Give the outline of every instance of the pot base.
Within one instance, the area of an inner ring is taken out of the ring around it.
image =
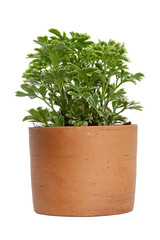
[[[95,213],[91,214],[93,213],[85,214],[69,214],[67,215],[63,214],[59,215],[48,213],[38,212],[34,210],[35,212],[36,213],[42,215],[50,216],[63,217],[101,217],[105,216],[118,215],[128,213],[133,211],[133,209],[130,210],[121,212],[109,213],[98,214],[97,212],[97,214]]]

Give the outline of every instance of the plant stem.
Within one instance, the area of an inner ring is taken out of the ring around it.
[[[119,83],[116,88],[110,95],[109,97],[108,95],[108,98],[106,102],[105,101],[103,108],[104,106],[104,110],[106,108],[109,102],[111,97],[113,96],[115,92],[119,87],[122,83]]]
[[[45,99],[38,96],[36,97],[42,100],[54,111],[54,109]]]
[[[104,61],[104,70],[103,79],[102,92],[102,105],[103,107],[103,102],[104,100],[106,87],[105,87],[106,73],[106,61]],[[106,83],[106,85],[107,85],[107,84]]]

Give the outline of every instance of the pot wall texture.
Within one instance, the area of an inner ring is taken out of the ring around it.
[[[59,127],[41,128],[39,127],[29,128],[31,167],[31,173],[33,200],[34,208],[35,212],[48,215],[69,216],[93,216],[117,214],[131,211],[133,209],[135,192],[136,172],[137,135],[137,125],[124,125],[119,126],[100,126],[78,127]]]

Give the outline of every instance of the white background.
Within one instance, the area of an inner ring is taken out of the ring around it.
[[[160,240],[160,155],[159,151],[160,143],[159,105],[160,101],[159,91],[160,85],[160,37],[159,33],[160,27],[160,9],[158,5],[159,1],[136,0],[132,1],[124,0],[96,0],[75,1],[71,0],[57,1],[42,0],[12,1],[2,0],[0,6],[0,104],[0,135],[1,139],[0,188],[0,214],[1,222],[0,239],[6,240],[51,239],[77,239],[105,239],[114,240],[121,239],[125,240],[146,239]],[[137,182],[135,209],[131,213],[113,216],[81,218],[57,217],[39,215],[33,212],[30,179],[30,170],[28,136],[28,124],[21,121],[28,109],[38,103],[25,98],[15,98],[15,91],[19,90],[19,86],[22,82],[21,76],[28,65],[26,54],[32,52],[34,47],[33,41],[38,35],[44,36],[49,28],[56,28],[64,32],[75,31],[91,35],[93,40],[97,41],[99,39],[108,41],[110,38],[120,42],[125,42],[129,58],[131,59],[130,70],[134,73],[139,71],[145,74],[145,79],[135,87],[134,85],[127,86],[130,99],[140,101],[144,107],[143,112],[131,111],[126,113],[128,117],[133,123],[137,123],[139,127]]]

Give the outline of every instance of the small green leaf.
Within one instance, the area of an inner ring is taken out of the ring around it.
[[[141,81],[144,76],[145,75],[141,73],[137,73],[132,76],[136,79],[136,80]]]
[[[29,121],[34,122],[36,120],[32,117],[34,116],[29,115],[27,117],[26,115],[23,119],[23,121]]]
[[[87,98],[91,97],[90,93],[83,93],[82,95],[85,99],[89,99]]]
[[[80,95],[72,91],[68,91],[68,94],[74,97],[78,97]]]
[[[39,91],[42,97],[45,98],[46,92],[46,87],[44,86],[40,86]]]
[[[54,49],[54,51],[62,51],[67,48],[65,44],[61,43],[57,45]]]
[[[42,120],[45,124],[47,126],[49,126],[48,121],[49,116],[49,112],[48,109],[43,109],[39,107],[38,109],[37,107],[38,113],[40,116]]]
[[[24,96],[28,96],[28,94],[20,91],[17,91],[16,94],[16,96],[23,97]]]
[[[63,39],[63,37],[60,32],[56,29],[52,29],[54,28],[50,29],[49,28],[49,32],[55,35],[61,39]]]
[[[57,127],[65,125],[64,124],[64,120],[63,116],[57,117],[59,116],[54,116],[53,119],[54,123],[53,126]]]
[[[98,95],[96,94],[92,95],[94,96],[89,96],[87,99],[89,105],[96,109],[97,108],[98,100]]]
[[[39,115],[38,111],[35,110],[35,109],[31,109],[27,112],[29,112],[35,121],[36,122],[43,122],[40,115]]]
[[[35,91],[34,91],[32,87],[27,84],[23,84],[22,83],[21,88],[28,93],[27,95],[32,99],[36,97]]]

